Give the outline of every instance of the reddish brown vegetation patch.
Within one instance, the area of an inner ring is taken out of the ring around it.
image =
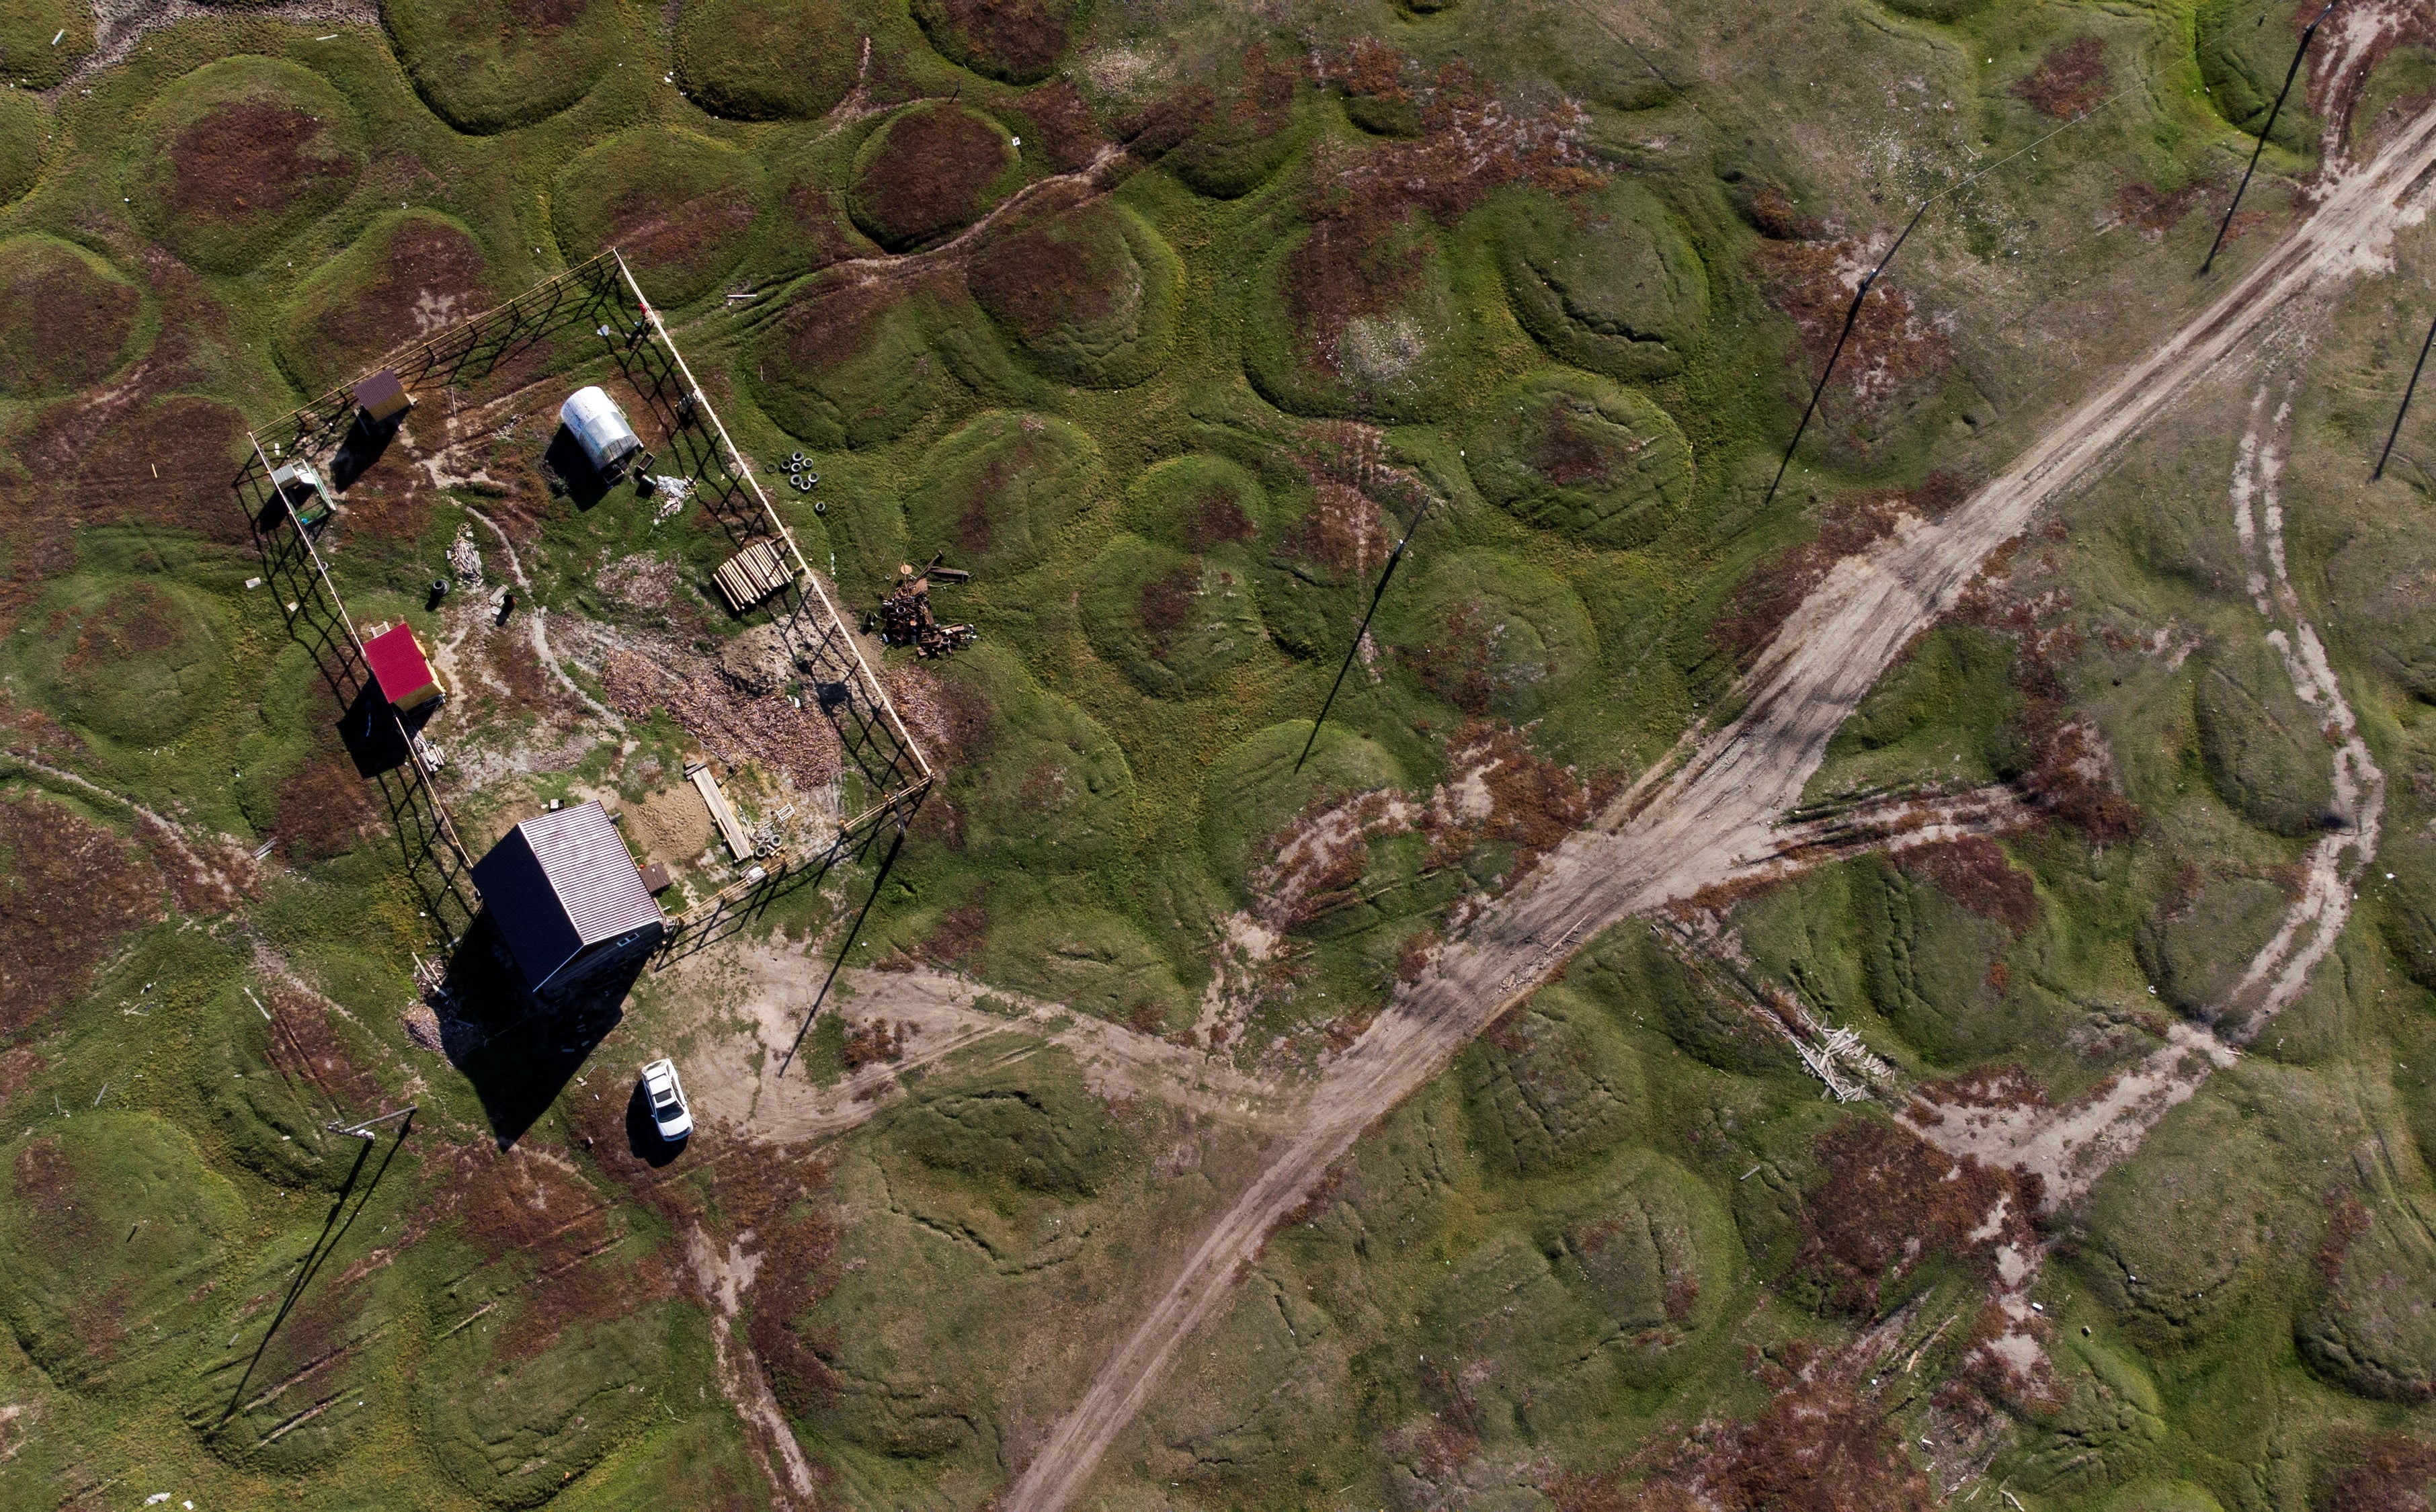
[[[1246,513],[1235,491],[1222,485],[1212,485],[1197,495],[1183,512],[1178,521],[1179,541],[1187,550],[1198,554],[1219,545],[1254,539],[1259,529]]]
[[[0,1104],[4,1104],[23,1090],[33,1075],[44,1068],[46,1063],[37,1051],[28,1047],[18,1047],[0,1053]]]
[[[978,899],[944,911],[937,926],[923,945],[931,958],[952,969],[977,966],[987,947],[991,920],[985,902]]]
[[[1964,1108],[2000,1108],[2041,1107],[2048,1105],[2048,1098],[2025,1068],[2001,1064],[1952,1077],[1923,1082],[1916,1089],[1916,1095],[1936,1105]]]
[[[2094,35],[2085,35],[2067,43],[2060,43],[2050,47],[2036,69],[2015,84],[2013,94],[2050,117],[2066,119],[2085,113],[2104,101],[2111,92],[2112,78],[2101,40]]]
[[[1044,77],[1070,46],[1072,5],[1067,0],[914,0],[914,14],[943,52],[986,75],[1019,84]]]
[[[1896,862],[1904,871],[1927,881],[1973,913],[2004,924],[2018,940],[2039,922],[2040,905],[2031,877],[2012,867],[2002,848],[1985,837],[1972,836],[1951,842],[1902,851]]]
[[[1942,373],[1952,360],[1952,346],[1933,323],[1923,322],[1912,297],[1880,282],[1864,302],[1836,365],[1836,381],[1821,397],[1819,420],[1852,429],[1877,413],[1906,385]],[[1822,371],[1839,338],[1860,277],[1875,263],[1877,253],[1856,242],[1765,242],[1751,253],[1752,270],[1767,299],[1793,320],[1811,373]],[[1811,380],[1805,373],[1796,374],[1805,396]]]
[[[272,832],[281,856],[294,862],[321,861],[345,853],[380,828],[382,815],[373,796],[373,784],[359,775],[335,722],[317,717],[310,721],[311,742],[305,756],[281,777],[272,794]]]
[[[640,653],[618,649],[606,657],[600,677],[610,705],[627,719],[646,720],[662,707],[720,761],[733,767],[750,762],[786,775],[799,787],[815,786],[832,779],[841,769],[843,750],[835,731],[811,711],[798,707],[781,693],[749,696],[722,675],[706,670],[679,673]]]
[[[283,1075],[313,1084],[339,1110],[371,1109],[379,1103],[383,1089],[375,1077],[353,1062],[334,1023],[331,1006],[297,987],[281,984],[267,992],[273,1025],[267,1057]]]
[[[1006,170],[1009,149],[1006,137],[998,125],[953,104],[933,104],[912,107],[882,129],[887,134],[879,150],[856,177],[851,194],[858,217],[883,244],[901,251],[971,223],[985,208],[989,193]]]
[[[982,305],[1026,341],[1039,341],[1065,328],[1104,328],[1140,297],[1142,275],[1124,238],[1116,210],[1097,201],[1041,208],[1025,214],[1017,225],[1000,235],[994,230],[967,273],[968,286]]]
[[[176,221],[240,221],[276,217],[296,205],[340,195],[358,170],[357,156],[336,142],[326,124],[303,109],[262,101],[236,101],[218,107],[182,130],[167,147],[171,175],[164,203],[165,214]]]
[[[133,325],[141,296],[132,286],[96,273],[76,253],[62,246],[36,242],[9,258],[9,277],[0,281],[0,391],[19,395],[41,391],[74,391],[100,379],[116,367]]]
[[[634,1309],[675,1295],[676,1280],[663,1253],[631,1251],[627,1219],[599,1190],[555,1162],[483,1146],[448,1146],[432,1162],[431,1203],[406,1236],[453,1225],[485,1262],[451,1289],[469,1301],[485,1294],[515,1295],[514,1309],[498,1326],[492,1347],[503,1361],[529,1360],[542,1354],[569,1329],[631,1312]],[[600,1144],[625,1145],[622,1102],[614,1110],[597,1113]],[[592,1107],[612,1110],[608,1098]]]
[[[1393,545],[1383,512],[1367,495],[1344,483],[1323,479],[1316,484],[1314,505],[1286,531],[1280,547],[1284,554],[1316,565],[1339,580],[1365,575],[1383,563]]]
[[[2173,228],[2194,206],[2221,190],[2220,176],[2211,173],[2194,179],[2168,194],[2149,183],[2126,180],[2117,190],[2114,212],[2119,219],[2139,229],[2153,241]]]
[[[1634,1505],[1670,1512],[1696,1507],[1712,1512],[1923,1512],[1939,1504],[1929,1481],[1905,1450],[1898,1430],[1878,1397],[1863,1395],[1848,1376],[1813,1365],[1798,1344],[1786,1349],[1791,1366],[1771,1363],[1762,1367],[1761,1376],[1778,1391],[1758,1417],[1719,1430],[1706,1424],[1643,1489]]]
[[[1745,669],[1840,559],[1863,551],[1891,534],[1898,516],[1907,512],[1934,521],[1969,495],[1973,485],[1958,474],[1933,472],[1916,488],[1881,490],[1835,497],[1813,511],[1818,526],[1811,540],[1778,551],[1749,569],[1729,595],[1710,631],[1711,643],[1730,656],[1737,669]]]
[[[2007,1172],[1939,1151],[1891,1121],[1865,1116],[1847,1118],[1818,1138],[1813,1149],[1821,1170],[1803,1198],[1804,1241],[1798,1263],[1820,1278],[1831,1306],[1863,1315],[1875,1315],[1883,1290],[1898,1284],[1930,1255],[1951,1252],[1994,1280],[1997,1249],[2010,1243],[2027,1248],[2036,1241],[2031,1225],[2043,1193],[2042,1178],[2022,1169]],[[2001,1220],[1988,1238],[1971,1238],[1995,1216],[2002,1202]]]
[[[1024,94],[1019,102],[1020,113],[1032,125],[1023,135],[1036,143],[1050,165],[1062,172],[1078,170],[1093,163],[1107,144],[1097,117],[1069,78],[1059,78]]]
[[[90,989],[99,962],[128,932],[162,919],[162,878],[135,843],[53,802],[15,796],[0,798],[0,909],[9,925],[0,935],[0,1034],[18,1039],[60,1008]]]
[[[1193,624],[1201,594],[1201,565],[1198,560],[1166,569],[1143,582],[1138,592],[1137,616],[1145,634],[1149,653],[1156,659],[1168,655],[1174,634]]]
[[[369,280],[348,282],[332,291],[335,297],[308,302],[289,326],[282,344],[308,385],[336,383],[348,377],[386,353],[482,309],[489,272],[481,250],[472,238],[452,224],[418,217],[397,222]]]
[[[1349,55],[1350,78],[1383,82],[1412,113],[1417,140],[1349,149],[1325,146],[1317,151],[1298,207],[1313,230],[1287,258],[1280,281],[1291,337],[1302,366],[1314,372],[1334,373],[1339,340],[1350,320],[1397,309],[1415,291],[1427,262],[1425,221],[1451,228],[1500,186],[1526,182],[1559,193],[1595,186],[1599,181],[1580,134],[1583,119],[1573,110],[1508,111],[1462,62],[1450,62],[1432,76],[1373,43]],[[1427,80],[1409,87],[1399,81],[1409,72]]]
[[[2429,1486],[2436,1482],[2436,1445],[2402,1433],[2366,1434],[2340,1434],[2322,1451],[2321,1489],[2309,1503],[2323,1512],[2429,1512]]]
[[[900,1022],[892,1028],[889,1020],[883,1017],[850,1028],[845,1035],[840,1061],[849,1074],[869,1066],[902,1061],[910,1026]]]

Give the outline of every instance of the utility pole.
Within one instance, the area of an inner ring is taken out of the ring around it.
[[[2327,0],[2327,4],[2304,30],[2283,86],[2273,103],[2252,157],[2200,272],[2202,277],[2210,271],[2214,259],[2225,239],[2235,214],[2251,181],[2280,112],[2316,31],[2340,0]]]
[[[2395,444],[2417,384],[2427,360],[2430,347],[2436,345],[2436,322],[2431,322],[2430,328],[2411,374],[2392,428],[2373,476],[2373,480],[2380,479]]]
[[[1862,305],[1877,280],[1919,223],[1931,200],[1923,200],[1904,231],[1874,268],[1861,281],[1827,364],[1812,392],[1803,414],[1765,498],[1763,508],[1772,504],[1795,453],[1857,321]]]
[[[1317,735],[1328,715],[1364,639],[1387,585],[1410,541],[1435,499],[1425,495],[1412,523],[1391,552],[1356,634],[1295,766],[1295,772],[1298,773],[1314,745]]]

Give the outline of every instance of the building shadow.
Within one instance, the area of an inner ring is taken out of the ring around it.
[[[338,731],[360,778],[369,780],[406,765],[410,758],[406,730],[401,721],[392,713],[390,704],[374,682],[366,680],[338,722]]]
[[[334,491],[342,493],[379,461],[397,433],[398,422],[373,422],[359,410],[329,464],[329,482]]]
[[[525,985],[487,909],[478,915],[448,961],[439,995],[449,1010],[443,1022],[443,1051],[475,1089],[499,1149],[511,1148],[542,1118],[599,1045],[622,1021],[622,1004],[650,958],[644,950],[607,964],[566,992],[538,997]]]
[[[546,468],[562,482],[570,499],[579,510],[589,510],[606,496],[609,488],[569,428],[562,423],[553,435],[543,458]]]

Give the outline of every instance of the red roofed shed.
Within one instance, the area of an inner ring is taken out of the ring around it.
[[[364,642],[364,652],[382,695],[401,711],[409,711],[442,698],[445,692],[410,627],[403,623]]]

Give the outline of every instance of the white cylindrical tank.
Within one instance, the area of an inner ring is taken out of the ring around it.
[[[593,386],[577,391],[562,407],[561,419],[603,478],[613,480],[622,469],[626,459],[642,449],[642,443],[618,405],[600,387]]]

